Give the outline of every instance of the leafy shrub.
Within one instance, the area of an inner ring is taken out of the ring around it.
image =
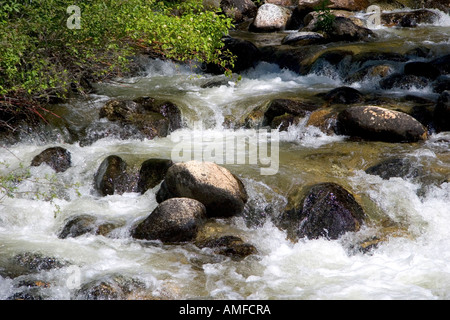
[[[228,31],[231,26],[231,20],[218,12],[204,9],[199,0],[160,2],[156,0],[47,0],[43,1],[23,0],[0,0],[0,96],[4,98],[19,93],[34,99],[47,98],[52,95],[64,96],[74,87],[80,89],[82,78],[88,75],[97,80],[118,75],[128,71],[131,64],[131,56],[143,50],[151,50],[165,57],[182,61],[196,60],[204,62],[226,65],[233,58],[220,51],[223,46],[222,38]],[[71,5],[77,5],[81,10],[81,29],[70,29],[66,26],[68,17],[67,8]]]
[[[315,10],[318,14],[316,24],[316,29],[324,32],[328,32],[331,31],[333,22],[334,22],[335,17],[331,12],[331,11],[328,7],[330,0],[326,0],[321,2],[320,6],[316,7]]]

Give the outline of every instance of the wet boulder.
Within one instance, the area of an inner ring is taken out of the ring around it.
[[[369,29],[358,25],[354,23],[351,19],[343,17],[336,17],[332,24],[332,30],[326,34],[332,41],[368,41],[376,37],[376,34]]]
[[[206,208],[208,217],[230,217],[241,213],[248,198],[245,188],[241,180],[227,169],[214,163],[210,162],[189,161],[184,163],[177,163],[171,166],[168,170],[164,181],[160,189],[157,194],[157,200],[162,201],[168,198],[175,197],[185,197],[195,199],[204,204]]]
[[[435,59],[430,62],[431,64],[439,70],[440,70],[441,74],[448,75],[450,74],[450,54],[448,54],[443,56],[442,56]]]
[[[142,108],[136,102],[132,101],[124,100],[126,101],[112,99],[106,102],[102,107],[99,112],[99,118],[106,118],[110,121],[126,120],[134,115],[134,114],[142,112]]]
[[[227,66],[234,72],[238,73],[246,70],[253,67],[260,61],[261,55],[260,51],[251,41],[230,37],[223,37],[224,46],[222,49],[223,52],[230,51],[236,58],[233,65]],[[223,74],[225,70],[224,68],[215,64],[206,64],[206,72],[216,74]]]
[[[280,131],[287,131],[291,125],[296,125],[299,123],[300,119],[299,117],[289,114],[285,113],[287,114],[277,116],[273,119],[271,123],[271,127],[272,129],[276,129]]]
[[[165,243],[175,243],[191,241],[196,237],[199,227],[201,227],[206,218],[206,209],[204,205],[195,199],[185,198],[171,198],[160,203],[154,211],[145,219],[132,229],[131,234],[133,238],[149,240],[159,240]]]
[[[264,114],[262,126],[270,125],[273,128],[277,128],[281,125],[284,127],[296,122],[301,118],[305,117],[309,113],[314,110],[318,108],[315,104],[291,99],[279,99],[275,99],[270,102]]]
[[[424,88],[428,85],[430,80],[425,77],[412,74],[394,73],[380,80],[379,84],[381,89],[388,90],[396,88],[400,89],[409,90],[413,88],[417,88],[419,89]]]
[[[366,216],[364,211],[355,199],[354,196],[341,186],[335,183],[321,183],[294,191],[289,197],[289,202],[284,213],[282,214],[278,224],[282,229],[286,230],[289,238],[295,240],[302,238],[315,239],[323,237],[329,239],[337,239],[345,233],[358,231],[364,222]]]
[[[400,158],[396,157],[394,158],[386,159],[366,169],[365,172],[368,174],[380,176],[383,180],[388,180],[393,177],[398,177],[406,179],[411,178],[416,178],[422,174],[422,168],[417,164],[410,159],[406,158]]]
[[[358,90],[347,86],[342,86],[344,87],[339,87],[331,90],[324,95],[324,99],[331,104],[352,104],[364,101],[364,97],[362,93]]]
[[[163,181],[167,171],[173,164],[172,160],[166,159],[153,158],[147,160],[143,162],[139,171],[139,178],[137,184],[137,191],[143,194],[149,189],[153,188]]]
[[[329,135],[338,134],[339,132],[337,125],[337,118],[338,112],[333,108],[322,108],[311,113],[306,124],[309,126],[313,126],[319,128],[323,132]]]
[[[183,124],[181,111],[179,107],[170,101],[160,100],[152,97],[144,96],[145,97],[140,97],[133,100],[136,103],[141,106],[142,110],[140,113],[144,114],[149,113],[151,116],[153,112],[154,113],[162,115],[168,121],[169,125],[168,129],[170,133],[171,132],[181,128]]]
[[[67,170],[71,165],[71,155],[69,151],[64,148],[60,147],[47,148],[47,149],[43,151],[32,159],[31,166],[40,166],[43,162],[49,166],[57,172],[63,172]]]
[[[364,66],[352,73],[347,75],[345,79],[345,83],[349,83],[360,82],[366,80],[370,80],[374,78],[383,78],[391,74],[394,70],[392,66],[388,64],[383,64],[381,63],[379,64]]]
[[[433,80],[440,76],[440,72],[438,68],[437,68],[432,64],[427,62],[417,61],[412,61],[414,62],[409,62],[405,64],[404,69],[404,74],[411,75],[428,78]]]
[[[299,47],[293,46],[288,49],[281,47],[270,46],[266,46],[260,49],[261,55],[261,60],[267,62],[271,63],[276,64],[282,69],[287,69],[297,73],[301,75],[305,75],[309,73],[311,69],[310,55],[314,49],[307,47]]]
[[[450,2],[449,2],[446,0],[425,0],[421,3],[423,3],[424,8],[437,9],[444,12],[448,14],[450,14]]]
[[[6,265],[0,270],[0,275],[5,277],[6,276],[13,278],[15,278],[22,275],[26,275],[54,269],[59,269],[64,267],[70,265],[70,262],[59,258],[55,256],[49,256],[39,252],[30,252],[26,251],[16,255],[8,260]]]
[[[441,94],[443,92],[447,90],[450,91],[450,76],[446,75],[445,76],[441,76],[436,79],[432,84],[433,92]]]
[[[338,114],[338,127],[341,134],[364,139],[369,140],[389,142],[415,142],[427,139],[427,129],[421,123],[411,116],[405,113],[375,106],[356,106],[345,109]]]
[[[424,9],[419,10],[403,11],[389,12],[385,12],[381,13],[381,23],[384,25],[392,27],[392,26],[403,27],[415,27],[419,24],[430,24],[434,22],[439,18],[438,14],[430,10]]]
[[[137,184],[137,191],[143,194],[149,189],[153,188],[163,181],[167,171],[173,164],[172,160],[168,159],[153,158],[147,160],[142,163],[139,173],[139,176]]]
[[[442,131],[450,131],[450,91],[444,91],[439,97],[435,108],[433,116],[436,130],[439,132]]]
[[[259,7],[256,15],[252,23],[249,28],[249,31],[256,32],[268,32],[281,31],[286,29],[286,26],[292,14],[292,10],[286,7],[269,3],[265,3]]]
[[[252,244],[246,243],[240,238],[236,236],[230,235],[226,235],[217,238],[213,237],[206,239],[198,240],[195,244],[200,248],[208,248],[212,249],[214,253],[224,255],[232,258],[238,260],[245,258],[247,256],[257,253],[257,250]]]
[[[125,161],[118,156],[114,155],[110,155],[102,161],[94,177],[94,187],[97,192],[102,196],[117,194],[122,194],[129,189],[127,169],[127,165]]]
[[[362,41],[370,41],[371,39],[376,38],[376,34],[369,29],[356,24],[349,18],[339,16],[334,18],[332,22],[330,22],[329,30],[324,33],[326,41],[329,42],[334,42],[343,41],[347,42]],[[314,18],[303,30],[307,31],[320,32],[324,32],[324,30],[321,30],[321,27]]]
[[[122,127],[128,127],[127,132],[130,132],[129,135],[135,134],[135,131],[139,133],[144,137],[150,139],[157,137],[165,137],[171,132],[181,127],[181,112],[177,106],[170,102],[162,102],[150,97],[144,97],[133,100],[121,100],[113,99],[106,102],[99,112],[99,117],[108,119],[111,123],[117,123]]]
[[[63,227],[57,237],[61,239],[77,237],[86,234],[92,234],[105,236],[109,234],[112,230],[119,226],[113,222],[103,221],[92,215],[86,214],[82,214],[70,218],[65,222]]]

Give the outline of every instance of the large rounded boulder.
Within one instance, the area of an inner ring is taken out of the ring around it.
[[[338,125],[340,133],[354,137],[358,137],[363,139],[375,141],[394,142],[415,142],[427,139],[427,129],[421,123],[411,116],[405,113],[375,106],[356,106],[345,109],[338,114]]]
[[[204,222],[206,218],[206,209],[204,205],[195,199],[183,198],[172,198],[160,203],[154,211],[145,219],[134,228],[132,229],[131,234],[133,238],[148,240],[159,240],[165,243],[175,243],[191,241],[195,238],[200,227]]]
[[[355,199],[354,196],[341,186],[334,183],[320,183],[295,192],[289,196],[289,203],[279,223],[280,227],[286,230],[290,239],[297,240],[301,238],[315,239],[323,237],[329,239],[337,239],[347,232],[355,232],[359,230],[365,219],[365,214],[362,208]]]
[[[195,199],[204,204],[206,208],[208,217],[230,217],[241,213],[248,198],[245,188],[240,179],[233,174],[228,169],[211,162],[189,161],[184,163],[176,163],[169,168],[157,196],[158,202],[175,197],[185,197]]]

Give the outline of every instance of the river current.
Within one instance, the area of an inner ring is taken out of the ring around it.
[[[220,149],[223,138],[239,142],[255,134],[255,129],[230,129],[223,125],[228,116],[238,120],[261,103],[275,98],[308,97],[344,85],[336,66],[326,65],[303,76],[264,61],[242,73],[240,81],[207,74],[200,69],[159,60],[148,60],[144,75],[97,85],[96,93],[57,107],[55,111],[67,119],[74,128],[83,127],[93,134],[99,134],[107,120],[98,118],[98,110],[110,98],[132,99],[143,96],[156,96],[173,102],[181,108],[185,126],[166,137],[153,139],[105,137],[88,144],[67,141],[67,132],[55,130],[24,136],[22,141],[0,148],[1,173],[5,175],[13,171],[29,169],[29,178],[18,184],[14,197],[3,196],[0,201],[0,299],[7,299],[22,291],[21,281],[38,280],[49,284],[38,289],[45,299],[75,299],[78,288],[88,282],[119,275],[140,281],[143,289],[127,298],[146,299],[450,299],[450,184],[447,180],[450,174],[450,132],[433,133],[426,142],[406,144],[356,141],[332,134],[326,134],[315,127],[306,125],[307,118],[279,133],[278,163],[274,174],[261,174],[262,158],[256,163],[222,163],[241,178],[250,197],[244,216],[210,221],[210,227],[223,234],[236,235],[255,246],[258,253],[237,261],[227,257],[221,257],[191,244],[170,245],[132,239],[129,234],[131,226],[151,213],[157,205],[155,195],[159,186],[143,194],[131,192],[100,197],[93,192],[93,177],[101,162],[109,155],[119,155],[132,167],[149,158],[173,158],[173,149],[180,146],[180,137],[200,148]],[[376,223],[365,225],[359,232],[346,234],[338,240],[325,239],[290,241],[271,219],[282,212],[287,202],[287,192],[295,187],[320,182],[337,182],[351,192]],[[442,14],[442,19],[434,24],[405,29],[378,27],[372,30],[381,36],[376,45],[402,50],[422,45],[439,52],[450,53],[450,18]],[[414,160],[430,174],[423,180],[400,178],[385,179],[365,173],[365,168],[391,156],[400,156]],[[80,214],[90,214],[118,225],[109,236],[86,234],[73,238],[59,239],[58,235],[67,219]],[[60,267],[15,276],[10,260],[24,252],[37,253],[70,263]],[[62,146],[71,152],[72,165],[67,171],[57,174],[47,166],[28,167],[34,156],[50,146]],[[435,96],[430,87],[406,90],[391,90],[382,93],[394,97],[412,94],[426,98]],[[381,233],[387,238],[369,252],[355,251],[356,244]],[[366,92],[378,92],[374,78],[350,84],[354,88]],[[219,79],[223,85],[210,87],[203,84]],[[56,196],[51,201],[44,195],[56,190]]]

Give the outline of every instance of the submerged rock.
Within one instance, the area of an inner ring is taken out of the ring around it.
[[[279,226],[287,231],[289,238],[296,240],[306,237],[310,239],[316,239],[322,237],[329,239],[337,239],[345,233],[358,231],[365,220],[365,212],[355,199],[352,194],[339,185],[334,183],[320,183],[295,192],[289,196],[289,202],[287,207],[279,222]]]
[[[422,168],[407,158],[392,158],[390,159],[384,160],[377,164],[370,167],[365,170],[366,173],[373,175],[378,175],[383,179],[387,180],[393,177],[408,178],[415,178],[419,176],[422,172]]]
[[[288,34],[287,36],[283,38],[282,43],[282,44],[287,45],[292,45],[301,46],[315,44],[320,44],[325,42],[325,38],[322,34],[317,32],[312,32],[304,31],[302,32],[297,32]]]
[[[171,198],[159,204],[157,208],[143,221],[136,226],[131,232],[132,237],[137,239],[154,240],[159,240],[166,243],[173,243],[189,241],[195,239],[199,228],[204,222],[206,218],[206,209],[204,205],[195,199],[183,198]]]
[[[224,255],[232,258],[238,260],[250,255],[257,253],[257,250],[252,244],[246,243],[239,237],[230,235],[226,235],[218,238],[213,238],[203,239],[194,243],[200,248],[210,248],[215,252],[213,253]]]
[[[43,151],[32,159],[31,166],[40,166],[43,162],[49,166],[57,172],[63,172],[70,168],[71,164],[71,155],[69,151],[64,148],[60,147],[47,148],[47,149]]]
[[[357,137],[369,140],[391,142],[415,142],[427,139],[427,130],[423,125],[411,116],[402,112],[390,110],[375,106],[356,106],[345,109],[338,114],[338,127],[341,134]]]
[[[57,237],[63,239],[71,237],[76,237],[80,236],[84,234],[92,234],[105,236],[109,234],[112,230],[119,226],[113,222],[103,221],[99,220],[98,218],[92,215],[83,214],[72,217],[66,221],[62,229]]]
[[[185,197],[195,199],[204,204],[206,208],[208,217],[230,217],[241,213],[248,198],[246,191],[242,182],[227,169],[214,163],[210,162],[189,161],[185,163],[176,163],[168,169],[165,179],[157,195],[157,200],[160,202],[172,197]]]

